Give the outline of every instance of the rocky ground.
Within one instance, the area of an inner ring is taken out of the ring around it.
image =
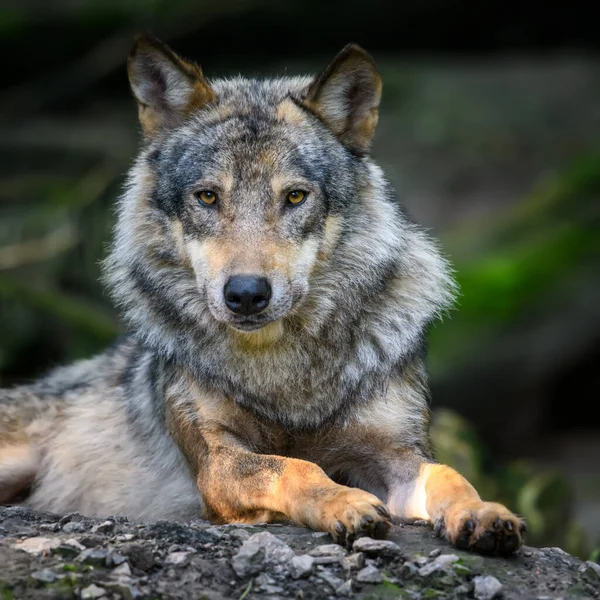
[[[600,598],[600,565],[581,561],[556,548],[524,548],[513,559],[486,558],[453,549],[435,536],[426,524],[397,524],[386,542],[359,538],[350,552],[334,544],[328,535],[293,526],[281,525],[216,527],[200,520],[184,524],[162,522],[151,524],[130,522],[123,518],[91,519],[75,513],[62,517],[15,507],[0,508],[0,597],[4,600],[21,598],[142,599],[148,598],[207,599],[299,598],[309,600],[342,597],[365,598],[476,598],[482,600],[494,598],[515,599]]]

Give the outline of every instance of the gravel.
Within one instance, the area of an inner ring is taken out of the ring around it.
[[[212,526],[199,518],[187,523],[135,523],[116,516],[93,519],[74,513],[63,517],[16,507],[2,507],[0,511],[0,599],[60,599],[65,598],[98,600],[203,599],[208,600],[278,598],[310,600],[401,598],[420,600],[428,598],[524,599],[539,598],[599,598],[600,567],[594,563],[583,562],[557,549],[525,548],[512,558],[489,558],[454,549],[434,535],[430,527],[398,524],[393,527],[388,540],[357,539],[351,552],[334,544],[331,537],[288,524],[256,526]]]

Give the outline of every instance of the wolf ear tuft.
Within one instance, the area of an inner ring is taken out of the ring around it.
[[[364,155],[368,153],[378,120],[378,108],[381,96],[382,82],[374,62],[370,55],[358,45],[350,44],[343,49],[320,75],[310,85],[304,103],[320,117],[345,145],[358,155]]]
[[[176,126],[191,112],[216,99],[216,95],[204,77],[201,69],[198,65],[183,60],[162,42],[150,36],[143,34],[136,37],[128,59],[128,73],[131,88],[138,104],[140,120],[145,137],[151,137],[163,128]]]

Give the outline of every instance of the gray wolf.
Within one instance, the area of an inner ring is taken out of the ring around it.
[[[503,555],[518,549],[525,524],[501,504],[482,501],[473,487],[453,469],[433,461],[428,434],[428,396],[424,357],[426,328],[453,303],[454,287],[450,268],[432,239],[405,215],[384,175],[368,154],[377,123],[382,82],[371,56],[356,45],[346,46],[319,76],[257,80],[240,78],[207,80],[199,66],[184,60],[158,40],[145,36],[137,38],[127,64],[131,86],[138,105],[143,141],[119,203],[114,243],[104,266],[107,284],[130,332],[100,356],[57,370],[32,385],[0,392],[0,500],[56,512],[80,511],[89,515],[119,514],[138,519],[186,519],[200,515],[216,523],[252,523],[286,519],[329,533],[340,543],[349,543],[359,535],[385,536],[392,516],[431,521],[453,545]]]

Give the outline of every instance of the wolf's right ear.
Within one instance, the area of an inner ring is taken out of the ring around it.
[[[140,122],[145,137],[151,137],[163,128],[176,126],[191,112],[216,99],[216,95],[208,83],[198,65],[185,61],[159,40],[146,35],[140,35],[135,38],[133,47],[128,59],[128,73],[131,88],[138,104]]]

